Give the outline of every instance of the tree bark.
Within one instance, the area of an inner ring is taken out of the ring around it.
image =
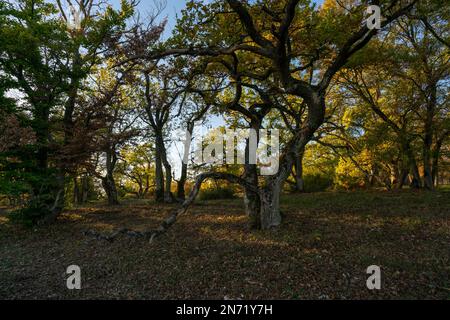
[[[305,150],[304,146],[299,152],[295,160],[295,191],[298,192],[304,192],[303,168],[303,159]]]
[[[156,144],[155,151],[155,202],[160,203],[164,202],[164,179],[162,166],[161,151],[158,145],[159,144]]]
[[[80,200],[80,190],[77,177],[74,177],[73,180],[74,185],[73,194],[73,204],[79,204]]]
[[[156,130],[155,134],[156,136],[156,148],[158,151],[161,161],[161,162],[164,167],[165,180],[165,184],[163,184],[163,201],[166,203],[172,203],[174,199],[173,195],[171,191],[172,180],[172,174],[171,170],[172,170],[170,163],[168,162],[166,148],[165,149],[163,134],[161,130]]]
[[[110,205],[119,205],[118,196],[115,180],[114,177],[114,172],[115,166],[117,162],[117,155],[113,147],[110,147],[106,153],[106,172],[107,170],[106,176],[102,178],[102,185],[104,189],[107,196],[109,206]]]
[[[181,200],[185,200],[185,186],[187,179],[188,163],[190,151],[190,147],[191,141],[186,141],[185,143],[185,147],[183,159],[181,165],[181,172],[179,180],[177,182],[177,198]],[[195,122],[191,121],[187,123],[187,130],[188,136],[185,138],[190,139],[192,138],[194,127],[194,123]]]
[[[433,142],[433,121],[435,116],[435,112],[437,95],[437,89],[436,84],[431,78],[428,86],[429,94],[427,104],[425,121],[424,128],[423,155],[424,181],[424,187],[429,190],[434,190],[433,176],[432,171],[432,152],[431,150]]]

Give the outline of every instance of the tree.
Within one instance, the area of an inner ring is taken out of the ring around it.
[[[407,167],[403,171],[403,176],[409,171],[413,175],[412,186],[418,188],[422,186],[430,190],[434,190],[435,178],[435,173],[438,169],[439,154],[442,143],[448,136],[448,103],[446,95],[449,67],[446,47],[429,33],[423,23],[412,20],[402,19],[384,44],[374,49],[382,59],[366,59],[365,65],[354,68],[353,72],[343,76],[346,81],[342,84],[355,94],[355,98],[367,106],[395,132],[402,152],[401,156],[406,158]],[[422,162],[423,176],[419,172],[419,162]],[[420,155],[416,150],[421,145],[422,151]]]
[[[304,101],[307,111],[307,118],[295,132],[283,148],[278,173],[265,179],[265,184],[259,188],[254,168],[246,166],[243,178],[215,173],[201,175],[196,181],[201,184],[201,180],[211,177],[230,180],[242,184],[246,190],[246,207],[252,217],[257,217],[256,227],[267,229],[278,225],[282,222],[279,207],[280,193],[300,150],[313,138],[314,134],[324,121],[325,117],[327,90],[334,76],[347,64],[351,57],[365,47],[379,31],[360,24],[366,6],[354,4],[351,15],[346,15],[344,10],[339,11],[334,8],[318,12],[306,2],[295,0],[252,4],[235,0],[228,0],[226,6],[215,2],[210,5],[204,5],[193,1],[188,5],[188,9],[178,28],[183,36],[181,42],[190,49],[175,48],[167,51],[163,54],[186,54],[211,57],[211,63],[219,61],[228,71],[230,82],[235,87],[235,96],[232,102],[225,105],[227,110],[239,112],[253,120],[253,124],[258,126],[267,111],[262,112],[260,108],[241,108],[242,87],[252,88],[262,99],[265,95],[268,99],[264,105],[273,99],[274,95],[284,94],[300,98]],[[415,0],[403,5],[394,0],[381,3],[385,18],[382,23],[382,28],[387,26],[401,16],[407,13],[414,5]],[[315,80],[310,83],[303,78],[312,72]],[[329,25],[338,19],[340,23],[330,30]],[[207,43],[207,48],[198,44]],[[328,14],[330,10],[334,10],[332,15]]]
[[[126,192],[135,194],[138,199],[144,199],[148,194],[154,185],[151,183],[154,177],[154,149],[152,145],[147,143],[143,143],[145,144],[133,145],[124,148],[121,152],[122,163],[119,166],[118,172],[124,176],[120,184],[120,185]]]
[[[178,100],[182,96],[184,89],[178,82],[177,74],[175,68],[163,65],[159,65],[152,70],[143,70],[144,84],[144,103],[143,108],[145,111],[145,119],[151,128],[155,143],[155,178],[156,182],[155,197],[155,201],[170,203],[174,201],[174,197],[171,191],[172,181],[172,168],[168,160],[167,148],[165,138],[171,117],[179,117],[183,103]],[[165,171],[163,174],[163,166]]]
[[[74,149],[76,127],[75,110],[83,83],[94,66],[99,64],[107,49],[107,42],[113,37],[117,37],[125,27],[125,21],[132,13],[132,5],[122,0],[122,9],[117,11],[109,7],[105,8],[100,1],[97,6],[93,1],[77,2],[83,14],[79,27],[75,29],[68,29],[67,20],[60,1],[56,3],[47,3],[41,0],[33,1],[22,0],[12,2],[6,1],[1,3],[0,62],[1,71],[14,83],[9,87],[18,90],[15,100],[16,108],[15,113],[27,114],[26,119],[35,134],[36,142],[21,153],[20,162],[25,166],[26,176],[22,175],[24,183],[28,185],[26,193],[30,195],[28,206],[17,214],[32,224],[51,222],[57,217],[64,207],[66,177],[77,164],[73,162],[79,155],[73,157],[70,153]],[[94,7],[103,14],[94,15],[91,11]],[[63,16],[63,20],[59,19],[59,14]]]

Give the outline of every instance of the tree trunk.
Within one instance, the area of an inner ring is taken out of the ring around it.
[[[402,150],[404,154],[405,159],[408,164],[409,173],[411,174],[411,178],[410,185],[411,188],[418,189],[422,187],[421,179],[419,171],[414,153],[411,146],[409,142],[403,141],[402,146]]]
[[[260,210],[261,205],[260,201],[260,197],[258,193],[253,191],[248,187],[244,187],[244,203],[246,214],[249,220],[249,227],[252,229],[261,229]],[[245,169],[244,180],[251,185],[258,187],[258,182],[257,169],[256,165],[245,165]]]
[[[110,205],[119,205],[117,190],[113,174],[114,172],[115,166],[117,162],[117,155],[114,147],[110,147],[106,153],[106,168],[107,172],[105,177],[102,178],[102,185],[104,189],[107,196],[109,206]]]
[[[430,190],[434,190],[434,187],[432,173],[432,152],[431,150],[433,142],[433,122],[435,115],[435,111],[437,100],[437,89],[436,82],[432,79],[430,79],[428,89],[429,90],[425,121],[424,128],[423,153],[424,182],[424,187]]]
[[[83,204],[87,203],[88,199],[89,187],[89,179],[87,175],[83,175],[81,179],[81,188],[82,186],[81,195],[81,200],[80,198],[81,204]]]
[[[164,167],[165,179],[165,184],[163,190],[163,199],[165,203],[172,203],[174,199],[173,195],[171,191],[172,179],[172,174],[171,170],[172,170],[170,163],[168,162],[166,150],[164,143],[164,139],[163,136],[162,131],[158,130],[155,134],[156,134],[156,147],[159,151],[161,161]]]
[[[260,221],[261,229],[264,230],[270,229],[278,226],[281,224],[282,220],[280,209],[280,197],[281,193],[282,185],[278,183],[276,183],[267,186],[261,190],[260,199]]]
[[[303,159],[305,150],[304,146],[299,152],[298,155],[295,160],[295,191],[298,192],[304,192],[303,168]]]
[[[172,179],[171,167],[166,158],[164,162],[163,160],[165,171],[165,181],[164,198],[164,202],[167,203],[171,203],[175,200],[171,191]]]
[[[74,177],[73,180],[74,185],[73,192],[73,204],[79,204],[80,200],[80,190],[77,177]]]
[[[186,195],[185,194],[185,186],[187,179],[188,163],[190,151],[190,147],[191,141],[185,141],[185,147],[183,159],[181,165],[181,172],[179,180],[177,182],[177,198],[181,200],[184,200]],[[193,122],[189,122],[187,126],[187,131],[188,135],[187,135],[186,139],[191,139],[193,132],[194,127],[194,123]]]
[[[410,165],[411,181],[410,186],[415,189],[418,189],[422,187],[421,179],[417,165],[415,161],[416,160],[411,160]]]
[[[158,145],[159,144],[156,144],[155,151],[155,201],[158,203],[164,202],[164,179],[162,165],[161,155],[161,151]]]
[[[409,171],[408,169],[404,168],[402,168],[399,172],[398,179],[395,185],[395,189],[402,189],[405,183],[405,181],[408,175]]]
[[[187,165],[183,164],[182,165],[182,172],[180,178],[177,182],[177,198],[181,200],[185,200],[185,186],[187,178]]]
[[[432,181],[434,188],[438,187],[439,183],[438,184],[439,164],[439,160],[442,146],[449,133],[448,131],[444,131],[441,136],[437,138],[435,145],[432,151],[432,170],[431,168]]]
[[[102,178],[102,185],[104,189],[107,196],[109,206],[110,205],[118,205],[119,203],[118,199],[118,195],[115,183],[113,176],[109,175],[105,176],[107,177]]]

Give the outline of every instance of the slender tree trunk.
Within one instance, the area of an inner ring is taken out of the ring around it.
[[[168,162],[166,150],[164,143],[164,140],[163,135],[161,130],[156,131],[156,144],[160,154],[162,165],[163,163],[165,174],[165,183],[163,195],[163,199],[165,203],[172,203],[174,199],[173,195],[171,191],[172,180],[172,174],[171,170],[172,170],[170,163]]]
[[[88,199],[89,187],[89,178],[87,175],[83,175],[81,178],[81,188],[82,186],[81,195],[81,200],[80,198],[81,204],[83,204],[87,203]]]
[[[155,151],[155,201],[158,203],[164,202],[164,179],[162,165],[161,155],[161,151],[158,145],[159,144],[156,144]]]
[[[395,185],[395,189],[402,189],[405,183],[405,181],[408,175],[409,171],[408,169],[404,168],[403,168],[399,170],[398,179],[396,184]]]
[[[303,169],[303,160],[305,149],[306,148],[302,148],[299,152],[297,158],[296,156],[295,165],[295,191],[298,192],[304,192],[304,188]]]
[[[439,168],[440,146],[438,150],[437,148],[433,151],[432,170],[431,169],[432,177],[432,182],[434,187],[436,188],[439,186],[438,181]]]
[[[165,170],[165,181],[164,198],[164,202],[167,203],[171,203],[175,200],[171,191],[172,181],[173,180],[172,178],[171,167],[166,158],[163,162]]]
[[[429,91],[427,104],[425,121],[424,128],[423,153],[424,182],[424,187],[430,190],[434,190],[434,187],[432,173],[432,152],[431,150],[433,142],[433,122],[435,115],[435,111],[437,100],[437,88],[436,83],[433,79],[429,79],[429,83],[428,90]]]
[[[74,187],[73,190],[73,204],[79,204],[80,200],[80,190],[77,177],[74,177],[73,180]]]
[[[191,141],[186,141],[185,143],[185,147],[183,159],[181,165],[181,172],[179,180],[177,182],[177,198],[181,200],[184,200],[186,196],[185,191],[185,187],[187,179],[188,163],[190,151],[190,147]],[[194,127],[194,122],[188,122],[187,129],[188,137],[187,135],[186,139],[191,139],[193,133]]]

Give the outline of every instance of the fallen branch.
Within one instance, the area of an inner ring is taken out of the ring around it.
[[[196,177],[195,183],[188,197],[177,210],[168,216],[156,230],[142,231],[136,231],[122,228],[108,235],[99,233],[93,230],[89,230],[83,233],[87,236],[90,236],[100,240],[112,241],[120,235],[124,235],[132,237],[141,237],[147,239],[151,244],[155,238],[165,233],[176,221],[178,216],[184,214],[194,202],[200,190],[202,184],[206,179],[220,180],[224,180],[244,186],[257,192],[257,186],[249,184],[243,179],[237,176],[227,173],[211,172],[201,174]]]

